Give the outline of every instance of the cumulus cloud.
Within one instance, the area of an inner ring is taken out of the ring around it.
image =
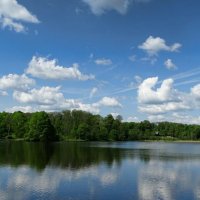
[[[11,108],[6,109],[6,113],[7,112],[13,113],[19,111],[26,113],[30,113],[38,111],[39,110],[35,110],[33,107],[29,106],[14,106]]]
[[[29,91],[25,92],[18,91],[14,91],[13,96],[18,102],[23,103],[27,103],[44,104],[51,105],[64,100],[64,97],[62,93],[60,91],[59,93],[60,87],[43,87],[39,89],[33,89]]]
[[[171,59],[167,59],[164,63],[165,67],[170,70],[171,69],[176,69],[177,67],[173,62]]]
[[[184,115],[177,113],[173,113],[172,116],[172,120],[168,119],[171,121],[173,121],[177,123],[193,124],[200,124],[200,116],[192,116],[185,114]]]
[[[172,45],[167,45],[165,40],[159,37],[157,37],[149,36],[144,43],[138,46],[138,48],[143,50],[148,53],[149,56],[157,56],[160,51],[163,51],[176,52],[180,49],[182,45],[179,43],[175,43]]]
[[[89,6],[93,14],[97,15],[101,15],[108,11],[112,11],[113,10],[119,13],[119,14],[123,15],[127,13],[128,9],[132,2],[139,3],[145,3],[151,1],[149,0],[82,0],[83,2]]]
[[[122,106],[118,101],[116,98],[112,97],[103,97],[100,101],[95,104],[97,107],[101,106],[116,107],[122,107]]]
[[[109,59],[102,58],[100,59],[95,60],[95,63],[98,65],[112,65],[112,61],[113,60]]]
[[[57,87],[51,87],[45,86],[47,87],[42,87],[38,89],[32,89],[28,91],[20,91],[16,90],[13,94],[13,98],[19,102],[24,104],[28,104],[28,106],[32,105],[33,107],[31,108],[26,106],[18,107],[14,107],[9,110],[14,110],[19,109],[23,111],[27,109],[28,107],[28,110],[39,111],[44,111],[51,112],[64,110],[68,109],[69,110],[81,110],[94,113],[99,113],[101,107],[121,107],[121,105],[115,98],[107,97],[103,97],[102,99],[95,103],[83,103],[81,100],[77,99],[66,99],[61,91],[59,86]]]
[[[132,1],[132,0],[100,0],[81,0],[85,3],[88,4],[93,14],[97,15],[101,15],[107,11],[114,10],[121,14],[125,14],[127,12],[128,8],[128,7]]]
[[[135,117],[131,116],[129,117],[128,117],[126,121],[129,122],[139,122],[139,121],[138,117],[133,116]]]
[[[24,90],[28,89],[35,84],[35,81],[32,79],[28,77],[24,74],[20,75],[14,74],[8,74],[10,75],[6,75],[0,78],[0,89],[2,90],[13,89]]]
[[[25,92],[19,91],[14,91],[13,96],[14,99],[21,103],[30,104],[34,105],[35,106],[31,107],[14,107],[9,110],[14,110],[19,109],[23,111],[27,109],[28,108],[28,111],[32,110],[34,111],[38,110],[39,111],[43,110],[48,112],[59,111],[67,109],[71,109],[70,110],[74,109],[86,111],[94,113],[99,113],[99,107],[95,105],[91,104],[85,104],[80,101],[81,100],[71,99],[65,99],[64,94],[60,91],[60,87],[50,87],[46,86],[48,87],[43,87],[39,89],[33,89],[29,91]]]
[[[185,113],[180,113],[182,114],[175,112],[169,115],[152,115],[148,116],[149,121],[154,122],[161,122],[166,121],[178,123],[191,124],[200,124],[200,116],[192,116]]]
[[[56,59],[50,60],[44,57],[37,57],[33,56],[32,60],[31,60],[27,69],[26,68],[26,73],[38,78],[45,79],[52,79],[56,80],[61,79],[61,80],[68,79],[76,79],[84,81],[86,80],[90,80],[95,78],[94,75],[87,75],[80,72],[78,68],[80,66],[79,65],[75,63],[72,67],[68,67],[68,68],[61,66],[58,65]]]
[[[166,114],[169,114],[173,112],[191,110],[199,110],[200,108],[200,84],[196,85],[192,87],[189,93],[179,91],[173,87],[173,80],[171,79],[167,79],[161,82],[161,86],[157,88],[156,89],[156,85],[160,82],[158,82],[158,77],[152,77],[144,80],[141,84],[138,89],[138,107],[139,111],[150,115],[149,118],[152,121],[159,120],[157,121],[162,121],[166,119],[162,117]],[[190,122],[198,122],[198,119],[191,119]],[[190,118],[186,118],[186,120],[184,121],[186,121]]]
[[[51,112],[65,110],[80,110],[92,113],[97,114],[100,112],[100,108],[93,104],[89,104],[84,103],[78,99],[63,99],[65,100],[55,103],[57,104],[49,105],[40,105],[39,108],[41,110],[48,111],[46,112]]]
[[[163,115],[149,115],[148,118],[149,121],[152,122],[160,122],[167,121],[165,116]]]
[[[21,22],[38,23],[39,23],[39,21],[37,17],[29,12],[25,7],[17,2],[17,0],[0,0],[0,24],[2,27],[3,28],[8,27],[8,28],[17,32],[23,32],[25,31],[25,27],[24,26]]]
[[[173,80],[171,79],[167,79],[163,81],[160,88],[155,89],[155,87],[158,82],[158,77],[151,77],[153,78],[148,78],[143,81],[140,85],[138,91],[138,99],[139,103],[148,104],[159,104],[172,101],[176,101],[178,100],[177,97],[176,92],[173,88]]]
[[[98,92],[98,88],[95,87],[93,88],[92,89],[89,96],[90,96],[90,98],[94,97],[94,95]]]
[[[181,111],[188,110],[192,109],[188,102],[184,102],[184,100],[181,102],[173,102],[165,103],[158,105],[153,104],[151,105],[141,105],[138,107],[140,112],[146,113],[151,115],[164,114],[174,111]]]
[[[191,88],[191,92],[192,94],[195,98],[196,99],[200,100],[200,84],[196,85],[195,86]]]

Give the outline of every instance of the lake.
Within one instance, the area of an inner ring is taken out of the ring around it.
[[[162,200],[171,200],[176,199],[185,200],[200,199],[200,144],[196,143],[173,143],[151,142],[67,142],[63,142],[48,144],[20,142],[6,142],[0,141],[0,200],[37,200],[41,199],[70,200],[96,200],[100,199],[104,200],[111,199],[129,200],[130,199],[153,200],[157,199]]]

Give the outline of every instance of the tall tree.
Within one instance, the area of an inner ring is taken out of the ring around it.
[[[12,118],[11,129],[13,138],[24,138],[25,134],[27,130],[27,118],[25,114],[19,111],[17,112],[16,112],[12,114]]]
[[[32,141],[52,141],[57,139],[55,132],[55,130],[51,123],[50,119],[47,113],[43,112],[37,112],[33,114],[32,115],[29,124],[29,131],[26,137],[27,140]]]

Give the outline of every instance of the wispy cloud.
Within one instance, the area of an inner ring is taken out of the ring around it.
[[[99,0],[81,0],[85,3],[88,4],[93,14],[97,15],[101,15],[105,13],[105,12],[110,10],[114,10],[121,14],[125,14],[127,11],[129,4],[133,1],[131,0]]]
[[[8,28],[17,32],[25,32],[26,30],[25,26],[21,23],[23,22],[34,23],[39,23],[39,22],[38,18],[29,11],[22,5],[17,2],[17,0],[0,0],[0,24],[2,28],[4,28],[8,27]]]
[[[95,60],[95,64],[99,65],[103,65],[107,66],[108,65],[112,65],[112,60],[110,59],[100,58]]]
[[[111,11],[113,10],[117,12],[122,15],[126,14],[130,5],[134,2],[135,3],[145,3],[151,1],[149,0],[81,0],[89,6],[91,10],[94,15],[101,15],[107,12],[107,11]]]

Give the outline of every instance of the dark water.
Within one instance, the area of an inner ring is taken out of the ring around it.
[[[100,199],[104,200],[109,199],[118,199],[122,200],[137,199],[145,200],[164,199],[171,200],[176,199],[185,200],[200,199],[200,144],[190,143],[150,143],[136,142],[114,143],[65,143],[43,144],[19,142],[0,142],[0,200],[27,200],[52,199],[59,200],[65,199],[74,200],[83,199],[85,200]]]

